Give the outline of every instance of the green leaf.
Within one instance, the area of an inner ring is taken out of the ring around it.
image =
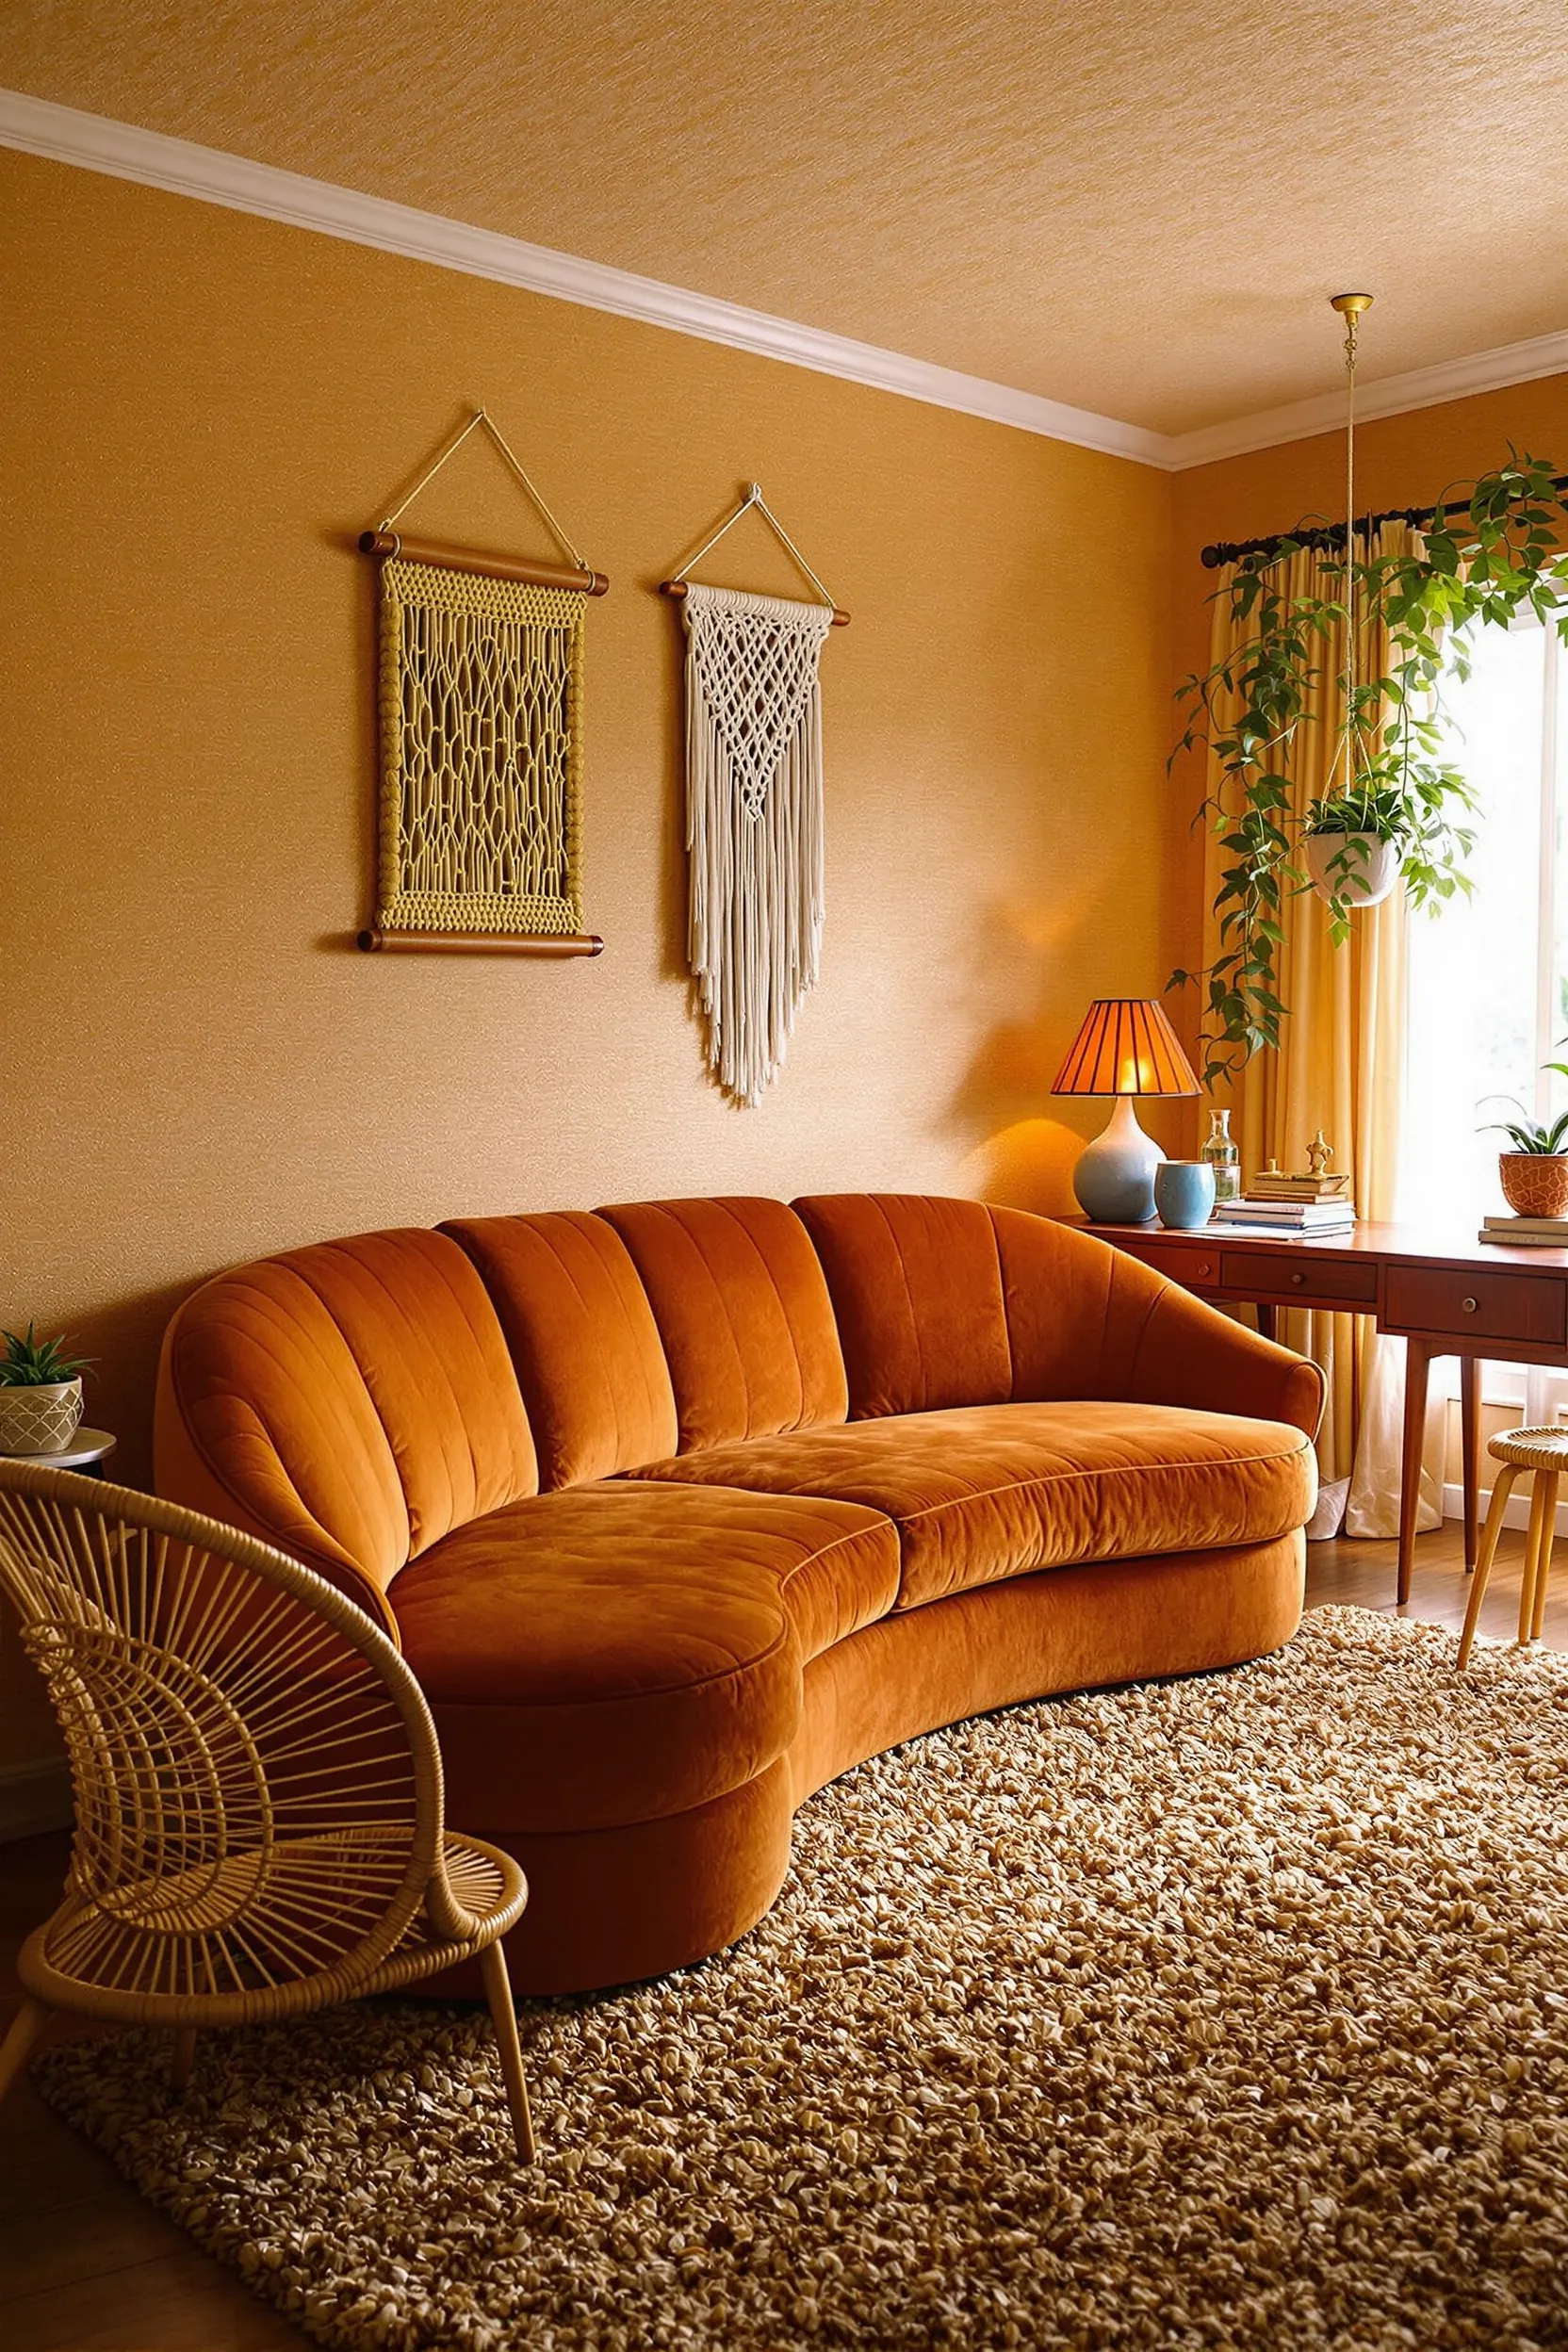
[[[68,1355],[69,1334],[37,1340],[31,1320],[24,1336],[8,1331],[0,1331],[5,1352],[0,1355],[0,1386],[18,1387],[53,1385],[70,1381],[90,1367],[92,1360]]]

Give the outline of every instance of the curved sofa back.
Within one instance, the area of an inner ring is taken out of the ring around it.
[[[844,1355],[852,1419],[922,1412],[966,1404],[1114,1398],[1141,1403],[1201,1404],[1209,1410],[1280,1419],[1315,1433],[1322,1411],[1323,1380],[1317,1366],[1266,1342],[1237,1354],[1214,1348],[1215,1310],[1124,1252],[1046,1217],[970,1200],[891,1194],[805,1197],[794,1203],[824,1267]]]
[[[799,1217],[782,1201],[762,1198],[732,1198],[635,1204],[599,1211],[624,1241],[647,1294],[670,1367],[679,1421],[679,1452],[846,1420],[849,1399],[843,1357],[824,1271]]]
[[[365,1235],[294,1250],[216,1278],[183,1304],[165,1338],[155,1418],[155,1467],[158,1491],[211,1511],[306,1560],[355,1593],[384,1592],[404,1563],[455,1527],[538,1489],[536,1451],[502,1331],[479,1273],[458,1244],[438,1233],[412,1230]]]
[[[471,1258],[496,1307],[514,1365],[539,1455],[540,1486],[547,1491],[608,1476],[671,1456],[679,1445],[675,1391],[652,1308],[626,1246],[604,1217],[580,1212],[455,1220],[441,1227]]]
[[[1111,1397],[1203,1406],[1315,1427],[1323,1387],[1316,1367],[1261,1342],[1217,1350],[1215,1311],[1123,1254],[1044,1218],[969,1200],[840,1194],[801,1200],[695,1200],[536,1216],[456,1220],[439,1230],[383,1233],[299,1250],[216,1277],[184,1303],[166,1334],[155,1423],[157,1490],[264,1537],[320,1569],[389,1622],[384,1594],[405,1563],[466,1521],[544,1490],[632,1472],[676,1453],[857,1418],[996,1402]]]

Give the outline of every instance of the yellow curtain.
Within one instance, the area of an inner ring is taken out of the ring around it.
[[[1277,991],[1287,1009],[1278,1053],[1261,1053],[1249,1063],[1236,1093],[1242,1166],[1249,1179],[1272,1157],[1283,1170],[1305,1168],[1307,1146],[1320,1127],[1334,1148],[1334,1168],[1349,1170],[1359,1217],[1384,1221],[1396,1217],[1406,1030],[1408,904],[1400,888],[1380,905],[1356,912],[1349,942],[1335,948],[1330,937],[1328,905],[1310,890],[1286,901],[1279,918],[1285,937],[1277,950]],[[1397,1532],[1402,1343],[1380,1342],[1371,1318],[1289,1310],[1279,1318],[1279,1337],[1323,1365],[1329,1389],[1317,1456],[1325,1490],[1348,1491],[1348,1532],[1381,1536]],[[1298,815],[1331,784],[1346,709],[1341,662],[1331,643],[1325,645],[1322,671],[1284,764]],[[1337,597],[1343,586],[1315,550],[1303,549],[1289,559],[1284,584],[1290,596]],[[1245,645],[1252,624],[1233,619],[1222,587],[1215,608],[1213,659],[1217,662]],[[1432,1470],[1423,1477],[1423,1524],[1435,1524],[1440,1512],[1440,1412],[1433,1407],[1428,1448]],[[1389,662],[1386,631],[1369,624],[1363,637],[1361,676],[1380,675]],[[1408,525],[1385,525],[1379,543],[1381,552],[1397,553],[1414,544]],[[1211,832],[1207,863],[1210,907],[1224,855]],[[1216,954],[1215,923],[1210,911],[1204,961]],[[1218,792],[1221,778],[1211,763],[1210,791]]]

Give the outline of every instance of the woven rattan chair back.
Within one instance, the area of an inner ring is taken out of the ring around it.
[[[393,1645],[365,1613],[313,1573],[255,1540],[163,1501],[22,1461],[0,1459],[0,1578],[64,1732],[76,1823],[64,1902],[24,1950],[20,1972],[36,2003],[177,2029],[254,2023],[414,1978],[476,1953],[487,1960],[486,1991],[506,1981],[497,1937],[520,1913],[527,1894],[514,1864],[483,1845],[444,1836],[439,1747],[421,1690]],[[0,2053],[0,2093],[20,2061]]]

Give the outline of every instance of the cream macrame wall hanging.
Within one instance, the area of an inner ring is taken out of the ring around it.
[[[444,448],[390,517],[357,542],[380,565],[380,741],[379,901],[374,926],[359,935],[360,947],[592,956],[603,941],[584,931],[581,891],[582,681],[585,603],[610,584],[577,553],[486,411],[480,409]],[[392,526],[438,470],[479,427],[483,427],[571,559],[571,568],[449,547],[400,536]]]
[[[829,628],[848,622],[752,483],[744,499],[662,591],[682,598],[686,631],[687,845],[690,858],[689,954],[707,1024],[709,1061],[721,1086],[738,1103],[755,1108],[783,1062],[798,1006],[818,977],[824,913],[824,791],[819,656]],[[683,576],[752,507],[767,521],[825,599],[820,605],[700,585]]]

